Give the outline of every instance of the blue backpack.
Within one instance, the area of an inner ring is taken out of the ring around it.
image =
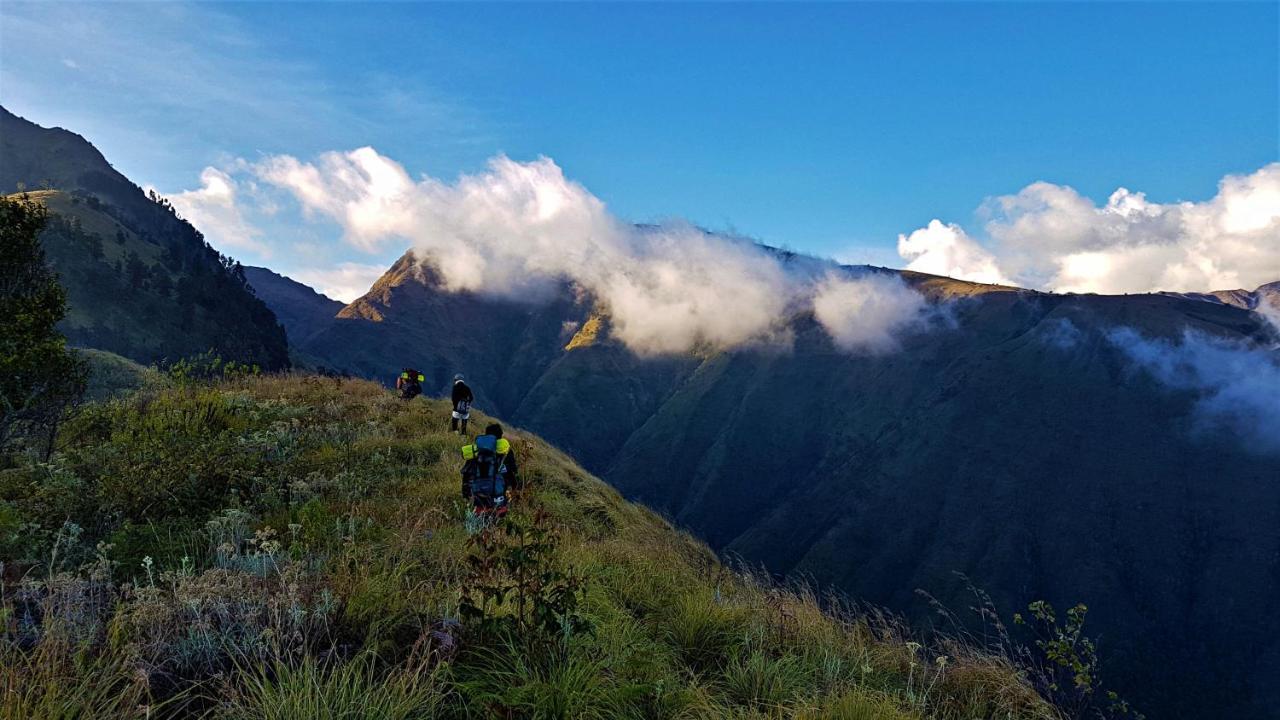
[[[479,435],[474,442],[476,450],[474,461],[474,472],[471,479],[471,493],[473,502],[498,507],[505,505],[505,482],[503,478],[503,458],[497,454],[497,438],[492,435]]]

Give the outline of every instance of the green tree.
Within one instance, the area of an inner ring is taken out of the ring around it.
[[[141,289],[143,286],[148,275],[148,268],[134,252],[130,251],[127,255],[125,269],[130,286],[135,289]]]
[[[99,260],[103,259],[105,253],[102,239],[100,235],[96,234],[90,234],[87,239],[89,256],[95,260]]]
[[[24,196],[20,199],[0,198],[0,450],[6,448],[19,432],[28,431],[52,435],[65,408],[84,392],[86,372],[84,363],[67,348],[65,339],[55,328],[66,312],[66,296],[55,275],[46,263],[39,236],[48,219],[47,209]]]

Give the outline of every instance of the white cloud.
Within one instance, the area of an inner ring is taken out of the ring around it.
[[[364,295],[386,270],[385,266],[345,262],[331,268],[308,268],[294,269],[289,272],[290,277],[311,287],[322,294],[345,303],[349,303]]]
[[[958,225],[944,224],[935,219],[926,226],[907,235],[898,235],[898,254],[909,262],[907,269],[920,272],[953,277],[974,282],[997,284],[1012,284],[1000,273],[993,255],[970,237]]]
[[[259,180],[288,190],[310,215],[327,217],[341,226],[349,243],[370,251],[406,239],[419,255],[439,270],[447,289],[523,299],[545,297],[566,279],[580,285],[609,306],[613,334],[638,353],[682,352],[701,345],[724,348],[775,336],[782,324],[814,298],[815,276],[831,266],[806,257],[785,262],[780,256],[748,240],[711,234],[679,221],[641,228],[618,220],[583,186],[566,178],[560,168],[548,158],[522,163],[503,157],[494,158],[486,171],[448,183],[427,176],[415,181],[399,164],[368,147],[345,153],[325,153],[313,164],[287,156],[270,157],[252,167]],[[909,313],[924,301],[904,286],[876,285],[863,288],[864,293],[890,292],[885,302],[906,301]],[[851,338],[847,316],[834,307],[826,316],[841,322],[831,333]],[[888,313],[887,308],[864,297],[868,311]],[[855,340],[841,345],[862,350],[864,343]],[[887,348],[880,339],[869,344]]]
[[[1044,182],[1033,183],[1017,193],[991,199],[983,206],[990,219],[985,226],[986,238],[979,243],[955,225],[945,225],[937,220],[899,240],[899,250],[912,269],[970,279],[1006,277],[1023,286],[1066,292],[1101,292],[1202,291],[1239,288],[1251,289],[1280,277],[1280,163],[1272,163],[1251,174],[1226,176],[1220,183],[1218,194],[1208,201],[1161,204],[1149,201],[1143,193],[1120,188],[1100,207],[1071,188]]]
[[[878,354],[898,349],[898,337],[903,331],[923,325],[929,308],[922,296],[910,288],[896,275],[868,274],[853,278],[832,272],[817,287],[813,302],[813,310],[816,318],[827,330],[838,347],[848,352]]]
[[[1132,329],[1125,327],[1111,331],[1109,340],[1125,352],[1133,362],[1169,388],[1193,392],[1197,395],[1196,419],[1198,430],[1225,430],[1239,437],[1249,447],[1260,452],[1280,452],[1280,360],[1274,352],[1260,347],[1246,346],[1188,331],[1178,343],[1144,337]]]
[[[189,190],[167,196],[179,213],[204,235],[213,246],[221,250],[248,250],[264,258],[270,257],[270,250],[260,239],[263,232],[248,220],[238,202],[238,182],[225,172],[213,167],[206,167],[201,174],[201,188],[194,190]]]

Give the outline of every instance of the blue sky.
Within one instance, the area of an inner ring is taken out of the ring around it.
[[[1069,186],[1100,204],[1119,186],[1144,191],[1152,201],[1207,200],[1225,175],[1250,173],[1280,158],[1280,5],[1274,3],[673,5],[35,4],[0,5],[0,104],[41,124],[65,126],[86,136],[133,180],[171,194],[200,187],[201,170],[284,153],[301,159],[370,145],[410,171],[447,179],[481,170],[496,153],[524,161],[547,155],[624,219],[644,221],[678,217],[813,253],[898,266],[896,240],[936,218],[969,226],[985,197],[1013,193],[1038,180]],[[306,262],[385,264],[404,248],[364,251],[337,240],[337,225],[254,211],[268,253],[232,246],[233,254],[287,271],[304,263],[297,248],[310,248]]]

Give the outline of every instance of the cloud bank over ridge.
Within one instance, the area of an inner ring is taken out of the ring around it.
[[[343,153],[329,152],[309,163],[290,156],[271,156],[247,167],[258,181],[287,191],[308,216],[337,222],[349,243],[369,251],[406,240],[439,271],[447,288],[518,299],[545,297],[565,279],[577,283],[608,304],[615,337],[640,353],[682,352],[698,346],[725,348],[776,336],[787,316],[811,308],[840,348],[850,352],[884,352],[896,346],[895,335],[916,326],[925,299],[904,284],[869,275],[855,278],[826,261],[803,257],[787,258],[750,240],[709,233],[681,221],[639,227],[613,217],[603,202],[570,178],[549,158],[521,163],[502,156],[492,159],[486,171],[447,182],[427,176],[415,180],[400,164],[368,147]]]

